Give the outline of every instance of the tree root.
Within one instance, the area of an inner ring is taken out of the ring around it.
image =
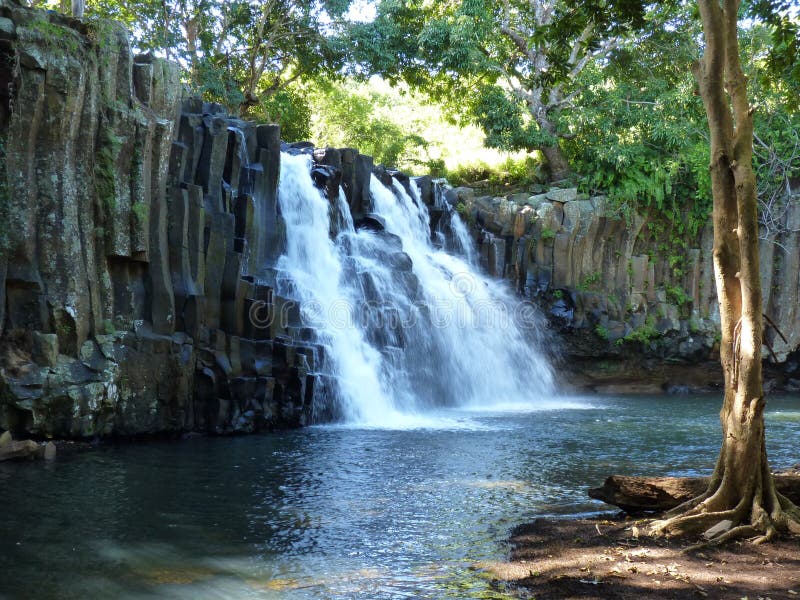
[[[788,499],[777,492],[770,498],[773,510],[769,513],[764,507],[760,484],[754,493],[741,499],[735,508],[724,510],[712,510],[712,506],[720,504],[718,494],[709,496],[708,492],[682,505],[684,513],[675,515],[676,508],[669,512],[666,519],[653,521],[649,528],[650,535],[667,537],[684,536],[706,531],[722,521],[730,520],[733,524],[731,529],[711,539],[693,545],[682,551],[688,553],[714,546],[718,546],[737,539],[750,538],[751,543],[758,545],[771,541],[781,532],[800,535],[800,509]]]
[[[710,498],[713,492],[709,490],[702,494],[675,507],[664,513],[665,520],[685,514],[694,509],[709,498]]]
[[[704,493],[677,506],[664,514],[665,520],[684,515],[694,514],[695,510],[699,505],[703,504],[710,498],[715,495],[721,484],[722,478],[719,474],[724,461],[725,451],[723,444],[718,457],[716,465],[707,489]]]
[[[758,530],[753,525],[740,525],[735,527],[721,535],[709,540],[688,547],[680,552],[685,554],[712,547],[721,545],[731,541],[747,537],[751,537],[757,534]]]
[[[742,499],[736,507],[726,510],[715,509],[714,505],[719,501],[716,494],[680,514],[674,516],[670,516],[666,519],[653,522],[650,530],[652,535],[665,535],[666,537],[678,535],[686,535],[706,530],[721,521],[730,520],[735,523],[741,521],[745,514],[747,504],[746,499]]]

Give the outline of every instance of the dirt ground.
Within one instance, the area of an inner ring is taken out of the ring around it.
[[[516,528],[511,539],[512,549],[509,562],[484,565],[499,582],[506,582],[512,592],[522,598],[572,600],[600,599],[607,600],[691,599],[695,598],[747,600],[768,599],[800,599],[800,537],[786,537],[765,545],[755,546],[746,541],[689,553],[680,552],[691,543],[649,538],[643,534],[643,521],[595,519],[569,520],[541,520]]]

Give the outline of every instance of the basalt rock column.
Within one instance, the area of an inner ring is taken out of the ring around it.
[[[269,273],[285,244],[277,202],[280,143],[277,125],[258,126],[229,118],[219,106],[185,97],[176,67],[158,59],[132,56],[126,32],[111,23],[92,24],[2,0],[0,18],[7,20],[0,41],[0,135],[5,156],[0,174],[3,215],[0,234],[0,428],[29,434],[80,437],[190,431],[231,432],[300,425],[307,421],[317,384],[317,349],[298,339],[289,327],[292,306],[278,312]]]

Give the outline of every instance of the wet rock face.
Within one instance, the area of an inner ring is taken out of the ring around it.
[[[0,135],[5,158],[0,167],[0,428],[28,434],[81,437],[193,431],[224,433],[297,426],[334,412],[325,396],[329,378],[318,374],[325,357],[300,321],[297,303],[274,294],[275,264],[286,243],[277,197],[281,144],[278,126],[247,123],[229,118],[219,106],[185,98],[176,68],[150,56],[132,57],[126,33],[112,24],[94,25],[0,0]],[[302,144],[291,150],[315,156],[321,186],[334,188],[345,175],[350,205],[367,208],[370,159],[352,150],[315,153]]]

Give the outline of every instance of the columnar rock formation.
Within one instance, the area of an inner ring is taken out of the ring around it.
[[[281,144],[278,126],[245,123],[227,117],[220,107],[185,98],[175,67],[150,56],[132,57],[126,32],[109,23],[89,23],[0,1],[0,134],[3,156],[0,188],[0,428],[46,436],[82,437],[189,431],[231,432],[300,425],[314,418],[315,401],[325,397],[325,377],[318,373],[323,356],[299,321],[298,306],[274,293],[274,264],[285,243],[277,196]],[[354,215],[363,215],[368,201],[372,159],[347,149],[317,152],[320,186],[344,187]]]
[[[580,196],[575,189],[550,189],[501,197],[483,196],[468,188],[456,188],[446,193],[447,202],[466,217],[479,244],[483,266],[496,276],[509,278],[524,296],[535,298],[549,310],[552,324],[560,326],[572,355],[619,356],[643,355],[696,362],[708,358],[716,342],[718,319],[711,255],[712,238],[710,224],[702,228],[696,239],[681,240],[678,249],[655,217],[633,214],[627,219],[609,214],[605,198]],[[761,251],[766,313],[787,339],[783,340],[774,327],[767,327],[767,336],[778,360],[795,381],[789,387],[800,385],[800,367],[793,355],[800,344],[800,314],[798,296],[800,245],[797,223],[800,213],[800,203],[795,202],[786,213],[786,231],[763,241]]]
[[[89,22],[0,1],[0,429],[42,436],[79,437],[196,431],[224,433],[296,426],[334,414],[325,351],[301,321],[297,301],[276,293],[276,267],[287,242],[277,194],[282,144],[277,126],[246,123],[226,116],[220,107],[186,97],[174,66],[150,56],[132,56],[126,32],[111,23]],[[552,190],[508,198],[477,197],[470,189],[456,189],[434,202],[431,181],[424,178],[417,181],[431,211],[433,235],[446,239],[448,217],[456,208],[472,223],[484,267],[493,275],[509,277],[520,292],[543,301],[562,330],[579,332],[570,338],[577,355],[615,354],[634,347],[660,357],[703,358],[713,349],[716,318],[710,262],[710,235],[704,231],[678,271],[660,251],[647,219],[634,217],[632,223],[606,216],[602,198],[579,198],[574,190]],[[356,225],[381,230],[381,218],[370,213],[370,180],[373,172],[384,184],[407,179],[374,166],[371,158],[351,149],[317,149],[303,143],[289,150],[314,156],[313,180],[331,201],[332,230],[341,225],[335,203],[341,185]],[[782,360],[800,344],[800,312],[797,301],[800,234],[790,233],[762,249],[768,312],[789,339],[785,344],[773,333],[769,334]],[[788,230],[797,230],[800,207],[789,212]],[[406,260],[397,271],[411,270]]]

